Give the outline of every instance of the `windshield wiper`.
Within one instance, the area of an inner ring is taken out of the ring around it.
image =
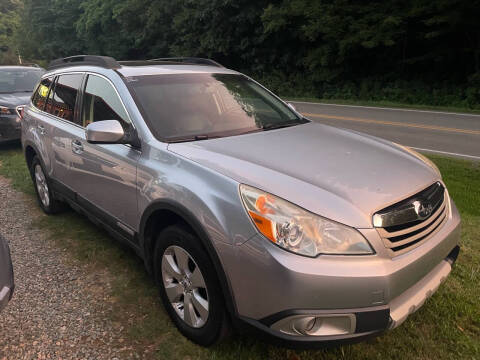
[[[12,92],[14,93],[25,92],[29,92],[29,93],[33,91],[34,90],[16,90]]]
[[[207,135],[195,135],[195,136],[180,138],[169,140],[170,143],[174,143],[189,142],[196,141],[207,140],[214,137]],[[218,137],[217,135],[216,137]]]
[[[197,141],[200,140],[207,140],[209,139],[209,135],[197,135],[193,138]]]
[[[303,119],[299,119],[291,122],[277,123],[273,123],[267,124],[262,126],[261,129],[265,131],[270,130],[279,129],[293,126],[305,123],[309,121]]]

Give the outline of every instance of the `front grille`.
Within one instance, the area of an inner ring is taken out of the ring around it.
[[[376,227],[379,234],[392,257],[400,255],[409,251],[419,246],[433,236],[444,224],[448,217],[448,196],[442,184],[436,183],[426,189],[413,196],[383,210],[374,215],[374,224],[377,216],[377,222],[382,225]]]

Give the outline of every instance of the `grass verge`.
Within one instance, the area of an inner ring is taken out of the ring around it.
[[[312,359],[452,359],[480,359],[480,243],[479,239],[480,219],[480,165],[473,162],[430,156],[441,170],[451,195],[455,200],[463,218],[462,251],[456,266],[448,280],[430,300],[400,327],[381,336],[362,343],[330,349],[311,351],[294,351],[266,344],[249,337],[233,337],[224,343],[209,349],[205,349],[192,344],[179,334],[168,318],[160,303],[155,286],[144,270],[142,261],[131,251],[114,240],[83,217],[72,212],[54,216],[41,216],[36,222],[36,226],[49,230],[53,241],[64,248],[68,248],[73,257],[91,266],[92,271],[106,272],[112,275],[113,285],[111,300],[114,305],[112,320],[122,325],[127,340],[141,354],[147,354],[148,358],[169,359]],[[33,197],[34,193],[21,151],[18,146],[0,146],[0,174],[10,179],[13,187]]]
[[[470,114],[476,115],[480,115],[480,110],[474,110],[467,108],[452,107],[440,106],[418,105],[407,104],[395,102],[387,101],[378,101],[356,100],[334,99],[322,99],[303,97],[294,98],[288,97],[288,101],[294,102],[296,101],[303,102],[301,101],[307,102],[331,104],[348,105],[379,107],[379,108],[383,107],[403,109],[420,110],[431,111],[435,111]]]

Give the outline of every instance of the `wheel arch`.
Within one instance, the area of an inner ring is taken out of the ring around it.
[[[34,156],[37,155],[37,157],[39,153],[35,145],[29,142],[26,142],[24,146],[24,154],[28,169],[30,169]],[[42,161],[41,158],[40,161]]]
[[[145,265],[149,273],[153,275],[153,255],[155,244],[155,235],[163,229],[171,225],[177,224],[181,224],[188,227],[200,240],[215,269],[229,314],[233,316],[237,313],[232,291],[221,262],[209,236],[200,221],[196,218],[192,212],[182,205],[170,200],[160,200],[150,204],[144,212],[141,219],[139,235],[140,235],[140,244],[142,248],[144,257]]]

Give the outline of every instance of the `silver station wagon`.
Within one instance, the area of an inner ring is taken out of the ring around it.
[[[460,217],[436,166],[425,157],[405,147],[373,137],[312,122],[248,76],[225,68],[210,59],[188,58],[167,58],[144,61],[118,62],[112,58],[83,55],[52,61],[22,115],[22,144],[41,207],[48,214],[59,212],[66,203],[134,248],[157,283],[165,308],[180,331],[192,341],[207,346],[219,341],[232,329],[258,332],[289,346],[313,346],[329,342],[355,341],[397,327],[427,299],[448,276],[459,252]]]

